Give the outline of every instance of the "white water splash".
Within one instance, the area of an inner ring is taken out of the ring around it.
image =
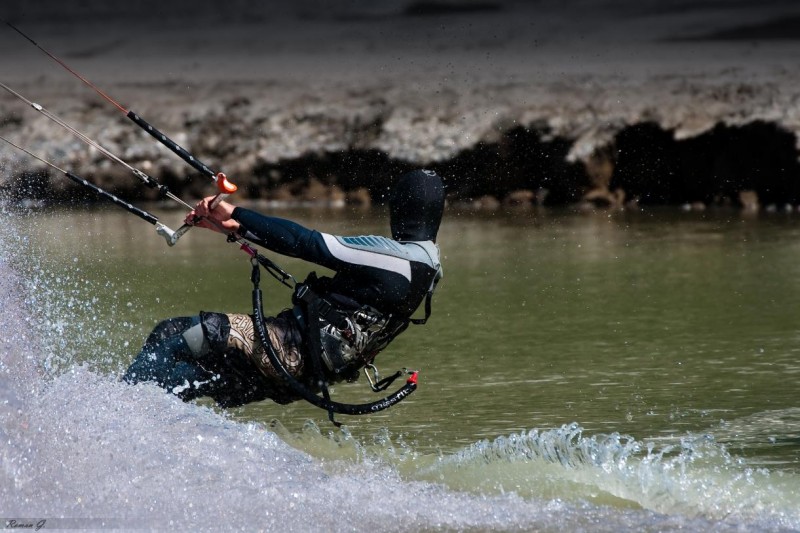
[[[457,488],[479,485],[485,492],[498,493],[509,491],[529,497],[565,497],[633,507],[638,506],[660,513],[693,517],[705,517],[731,524],[758,524],[761,529],[800,529],[799,497],[800,477],[785,473],[772,474],[765,469],[748,467],[742,460],[735,458],[709,436],[685,436],[673,444],[658,446],[637,441],[631,437],[617,434],[584,436],[581,426],[573,424],[545,431],[536,430],[478,442],[456,454],[442,458],[421,472],[426,479],[448,479],[448,485]]]

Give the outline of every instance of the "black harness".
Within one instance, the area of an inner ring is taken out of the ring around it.
[[[315,276],[296,286],[292,301],[302,310],[302,315],[295,314],[305,334],[312,378],[323,396],[316,394],[307,386],[298,380],[287,371],[280,360],[265,328],[260,283],[260,265],[278,280],[287,285],[286,280],[292,278],[265,256],[257,253],[251,257],[252,270],[251,279],[253,286],[253,304],[254,326],[259,339],[271,363],[280,377],[291,390],[310,403],[328,411],[330,421],[338,427],[342,425],[334,419],[334,414],[361,415],[379,412],[396,404],[411,394],[417,387],[417,371],[402,370],[384,379],[380,379],[371,361],[365,361],[366,366],[374,371],[374,380],[367,375],[373,390],[377,392],[385,390],[398,378],[405,373],[410,375],[403,386],[393,393],[378,401],[361,404],[347,404],[331,400],[322,355],[320,318],[339,328],[347,327],[346,315],[324,298],[320,297],[312,288]],[[425,323],[430,315],[432,288],[426,299],[426,317],[418,320],[407,318],[398,326],[390,332],[388,337],[381,339],[384,346],[407,327],[408,323]]]

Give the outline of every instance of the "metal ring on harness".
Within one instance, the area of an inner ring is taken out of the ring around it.
[[[314,405],[328,411],[331,422],[338,426],[342,425],[333,419],[333,413],[349,415],[361,415],[379,412],[396,404],[411,394],[417,387],[417,378],[418,372],[414,371],[403,386],[392,394],[378,401],[360,404],[346,404],[318,396],[286,370],[279,358],[265,330],[261,291],[259,287],[260,273],[258,260],[254,256],[251,260],[253,267],[251,277],[253,284],[253,309],[255,329],[268,357],[270,362],[281,378],[291,389],[305,400]]]

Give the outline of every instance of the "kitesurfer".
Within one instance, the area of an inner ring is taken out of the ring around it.
[[[389,200],[391,238],[374,236],[342,237],[308,229],[292,221],[268,216],[223,201],[211,209],[212,197],[200,201],[186,219],[188,224],[237,235],[272,251],[318,264],[335,272],[334,277],[318,277],[313,273],[297,287],[293,296],[294,306],[264,320],[269,339],[286,371],[311,390],[320,390],[311,367],[320,368],[327,382],[357,379],[360,369],[372,363],[376,355],[412,322],[423,324],[430,312],[430,298],[442,272],[436,239],[444,208],[444,188],[441,178],[431,170],[416,170],[403,175],[394,186]],[[130,383],[153,382],[186,401],[207,395],[222,406],[231,407],[269,398],[281,404],[298,400],[298,395],[281,380],[254,331],[253,315],[202,312],[197,316],[166,319],[155,327],[122,379]],[[412,319],[412,315],[425,300],[425,319]]]

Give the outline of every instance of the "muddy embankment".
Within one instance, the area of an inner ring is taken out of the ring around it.
[[[712,75],[665,76],[642,80],[570,75],[548,83],[483,83],[462,91],[441,83],[428,86],[375,83],[370,86],[313,88],[270,83],[236,87],[216,86],[185,96],[178,84],[152,87],[123,85],[111,89],[146,102],[135,110],[215,170],[223,170],[240,188],[239,198],[333,204],[379,202],[395,177],[408,168],[423,166],[437,170],[445,179],[450,201],[489,208],[505,204],[565,205],[586,203],[611,207],[667,204],[699,208],[714,205],[733,205],[748,208],[796,209],[800,201],[800,169],[797,133],[800,129],[800,91],[789,73],[763,80],[743,80],[732,72]],[[60,95],[48,109],[187,200],[211,193],[210,184],[115,110],[91,94]],[[158,192],[142,186],[123,166],[113,163],[49,120],[7,94],[0,99],[0,133],[61,166],[131,200],[157,200]],[[3,191],[17,199],[42,199],[62,202],[91,196],[62,177],[6,145],[0,147]],[[22,89],[36,93],[35,85]]]
[[[102,87],[213,168],[224,171],[241,189],[239,197],[282,201],[310,201],[334,204],[379,202],[395,177],[409,167],[427,166],[444,176],[450,201],[490,207],[508,203],[562,205],[587,203],[606,206],[669,205],[796,209],[800,203],[800,74],[796,71],[800,14],[794,1],[768,0],[757,3],[658,1],[412,1],[331,3],[306,0],[275,6],[254,2],[172,4],[86,1],[78,7],[49,0],[38,4],[12,2],[7,14]],[[0,77],[16,90],[45,107],[188,200],[211,193],[208,179],[201,177],[7,27],[0,34],[1,49],[8,50]],[[0,133],[59,165],[133,200],[154,200],[158,192],[146,189],[123,167],[108,160],[11,95],[0,90]],[[43,166],[0,142],[0,187],[11,197],[64,201],[89,197],[62,177],[42,172]]]

